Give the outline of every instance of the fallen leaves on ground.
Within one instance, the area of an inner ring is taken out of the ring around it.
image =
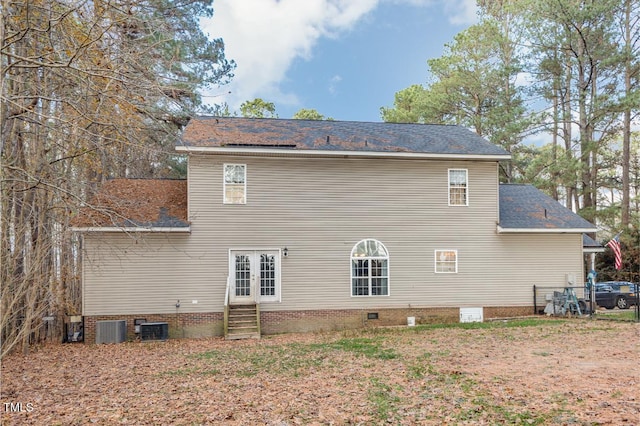
[[[269,425],[328,424],[416,424],[437,425],[492,424],[625,425],[640,424],[640,367],[640,328],[639,324],[584,320],[552,321],[535,326],[475,328],[388,328],[338,332],[269,336],[259,340],[227,341],[219,338],[140,343],[132,342],[114,345],[69,344],[45,346],[28,355],[14,354],[2,360],[1,424],[66,425],[136,425],[265,424]]]

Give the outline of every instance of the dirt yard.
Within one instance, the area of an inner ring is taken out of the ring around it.
[[[2,424],[67,425],[166,425],[235,424],[239,425],[354,424],[494,425],[498,424],[549,425],[640,425],[640,324],[576,319],[572,320],[486,323],[473,328],[451,327],[390,328],[316,334],[281,335],[250,341],[225,341],[221,339],[181,340],[147,343],[132,342],[115,345],[92,345],[72,344],[47,346],[26,356],[16,354],[3,359],[1,383]]]

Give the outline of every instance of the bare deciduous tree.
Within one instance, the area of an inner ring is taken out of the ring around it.
[[[224,84],[230,77],[234,64],[225,60],[222,40],[208,40],[199,29],[198,18],[213,13],[210,0],[174,0],[112,1],[0,0],[0,39],[1,53],[0,94],[1,228],[0,255],[2,356],[17,346],[27,349],[30,343],[41,340],[45,333],[54,331],[59,337],[64,314],[80,314],[78,242],[69,236],[69,218],[92,192],[97,183],[111,177],[153,177],[171,175],[172,146],[181,127],[201,102],[196,89],[207,85]],[[42,322],[44,316],[57,318],[53,323]],[[56,330],[47,330],[46,324],[57,324]]]

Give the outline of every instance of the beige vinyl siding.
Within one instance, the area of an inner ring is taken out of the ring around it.
[[[227,263],[228,248],[289,248],[289,256],[282,260],[282,303],[262,305],[265,310],[287,309],[352,308],[371,306],[446,306],[502,304],[519,305],[531,304],[531,288],[543,268],[539,279],[562,285],[566,273],[581,274],[580,236],[505,236],[496,234],[497,210],[497,166],[491,162],[460,162],[428,160],[241,158],[247,165],[247,204],[242,206],[221,205],[220,200],[222,164],[240,160],[234,157],[198,156],[190,159],[191,178],[190,185],[193,239],[203,245],[210,241],[217,249],[211,264]],[[351,297],[350,280],[350,252],[355,244],[364,238],[376,238],[389,249],[390,296],[366,297]],[[469,207],[448,207],[448,170],[451,166],[469,169]],[[459,272],[446,277],[434,273],[433,251],[441,248],[458,250]],[[217,270],[213,278],[215,282],[226,282],[227,270]]]
[[[188,252],[189,234],[119,234],[111,233],[107,234],[89,233],[84,238],[83,268],[84,272],[83,299],[83,315],[104,315],[158,313],[176,313],[175,303],[180,300],[181,306],[178,312],[211,312],[214,306],[212,294],[206,275],[199,276],[192,271],[192,259]],[[192,300],[197,300],[198,304],[193,304]]]
[[[176,236],[147,234],[144,239],[151,252],[145,256],[102,254],[92,236],[86,236],[86,249],[100,259],[100,269],[85,264],[85,315],[110,314],[130,312],[175,312],[174,303],[180,298],[183,312],[201,311],[216,312],[222,311],[228,272],[229,249],[288,249],[290,256],[281,259],[281,302],[262,303],[261,310],[350,309],[384,307],[500,306],[531,306],[533,284],[564,286],[567,273],[575,274],[579,283],[582,278],[581,236],[577,234],[500,235],[496,233],[498,188],[496,162],[330,158],[268,158],[209,155],[192,155],[189,161],[189,208],[192,234]],[[368,238],[380,240],[389,251],[389,296],[351,297],[351,250],[356,243]],[[223,167],[225,163],[246,164],[246,205],[223,205]],[[450,168],[467,168],[469,206],[448,206],[448,172]],[[437,248],[458,250],[458,274],[436,274],[434,270],[434,252]],[[132,241],[125,236],[109,236],[101,241],[124,251]],[[148,292],[156,292],[150,297],[141,297]],[[191,299],[198,299],[198,305],[191,305]]]

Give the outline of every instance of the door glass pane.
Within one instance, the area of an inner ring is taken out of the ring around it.
[[[276,296],[276,271],[275,256],[267,254],[261,254],[260,259],[260,296]]]
[[[251,276],[250,259],[248,255],[235,255],[235,296],[250,296]]]

